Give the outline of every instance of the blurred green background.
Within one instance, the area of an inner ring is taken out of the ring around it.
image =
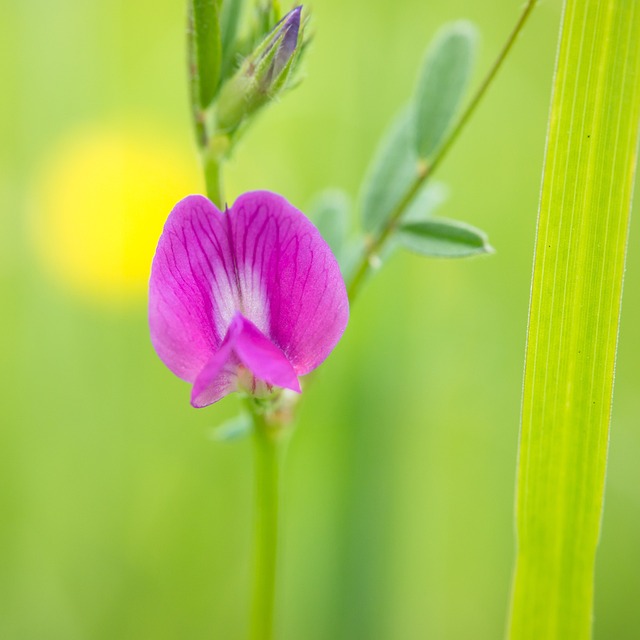
[[[11,640],[241,639],[246,634],[250,569],[252,467],[250,442],[212,442],[210,429],[236,413],[236,397],[199,412],[188,406],[189,387],[166,371],[151,349],[147,332],[144,283],[153,246],[173,201],[202,187],[193,158],[184,63],[184,3],[113,0],[32,0],[0,4],[2,100],[0,104],[0,355],[0,638]],[[501,75],[437,177],[451,185],[452,196],[441,213],[485,228],[498,253],[486,259],[435,262],[397,253],[366,288],[353,311],[348,331],[306,398],[287,462],[285,540],[279,598],[278,637],[283,640],[386,640],[496,638],[503,636],[514,550],[513,501],[523,358],[535,222],[561,0],[547,0],[535,12]],[[325,186],[343,187],[354,197],[380,133],[410,93],[425,46],[443,21],[468,17],[481,28],[482,46],[475,81],[490,64],[521,10],[520,0],[402,0],[318,0],[313,4],[315,37],[302,86],[260,117],[227,173],[231,196],[259,187],[278,191],[303,210]],[[602,540],[597,567],[595,638],[640,638],[640,434],[639,237],[633,225],[626,282]]]

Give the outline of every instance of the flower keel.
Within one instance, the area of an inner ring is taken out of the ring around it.
[[[254,324],[238,313],[234,318],[220,349],[205,366],[196,379],[192,391],[191,402],[194,407],[200,408],[215,402],[231,391],[242,390],[257,394],[261,381],[270,386],[288,388],[300,394],[301,389],[296,372],[278,347],[269,340]],[[247,378],[243,375],[245,367],[251,375]]]

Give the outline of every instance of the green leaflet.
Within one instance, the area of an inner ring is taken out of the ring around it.
[[[360,205],[363,216],[363,224],[366,231],[374,231],[384,224],[417,177],[419,168],[414,139],[414,116],[412,106],[407,106],[397,115],[388,131],[382,139],[363,183],[360,198]]]
[[[428,181],[425,185],[418,193],[407,207],[405,212],[402,216],[403,222],[418,222],[427,219],[448,199],[449,193],[448,187],[444,183]]]
[[[241,438],[251,433],[253,427],[253,423],[250,415],[243,412],[217,426],[212,430],[210,435],[211,439],[218,441],[233,441]]]
[[[196,65],[195,78],[198,102],[201,109],[206,109],[212,101],[215,96],[219,83],[222,59],[222,49],[220,23],[220,0],[191,0],[191,10],[193,34],[193,44],[194,50],[191,63]]]
[[[406,223],[401,225],[396,236],[402,246],[412,251],[428,257],[451,258],[468,257],[481,254],[493,252],[485,234],[480,230],[461,222],[439,218]]]
[[[343,191],[336,189],[329,189],[320,193],[313,202],[309,210],[311,218],[325,240],[340,263],[345,246],[347,235],[350,210],[350,203],[348,197]]]
[[[437,150],[457,113],[467,87],[475,52],[476,32],[472,24],[465,22],[457,22],[445,27],[438,35],[427,54],[412,101],[396,117],[381,142],[361,187],[360,204],[363,215],[363,224],[366,231],[375,232],[388,221],[426,167],[425,163]]]
[[[580,640],[591,638],[595,552],[599,537],[608,442],[612,392],[630,204],[635,170],[640,109],[640,4],[635,0],[567,0],[557,63],[540,208],[529,320],[518,475],[517,502],[518,550],[514,580],[510,630],[510,639]]]
[[[474,26],[467,22],[456,22],[443,28],[430,48],[420,74],[415,94],[416,116],[416,152],[419,157],[428,161],[439,147],[457,114],[468,85],[475,56],[477,34]]]

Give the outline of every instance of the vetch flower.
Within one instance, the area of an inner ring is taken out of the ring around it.
[[[160,358],[174,374],[193,384],[191,402],[194,407],[204,407],[217,401],[230,392],[241,390],[258,395],[268,394],[274,386],[301,392],[298,376],[307,374],[321,364],[338,342],[347,324],[349,311],[346,290],[337,262],[328,246],[311,222],[281,196],[265,191],[245,193],[223,214],[204,196],[188,196],[175,206],[166,223],[153,260],[149,296],[149,319],[152,343]]]
[[[302,6],[298,6],[289,12],[273,29],[245,60],[238,71],[223,88],[219,97],[217,113],[217,125],[221,130],[234,131],[245,118],[255,112],[274,98],[285,88],[293,70],[297,55],[301,48],[303,37],[301,23]]]

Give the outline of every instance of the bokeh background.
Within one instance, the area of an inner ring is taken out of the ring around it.
[[[0,209],[0,637],[7,640],[88,640],[241,639],[246,634],[250,568],[252,469],[250,441],[214,442],[210,430],[238,412],[235,397],[200,412],[189,407],[189,388],[161,365],[148,342],[145,305],[148,264],[163,222],[174,200],[203,189],[191,140],[184,61],[184,1],[118,0],[1,2]],[[470,261],[434,261],[397,253],[367,287],[354,309],[348,331],[306,399],[286,467],[286,511],[278,621],[280,640],[494,639],[503,636],[514,552],[513,502],[524,343],[537,203],[561,1],[546,0],[538,7],[498,80],[437,176],[452,187],[442,213],[486,229],[497,254]],[[259,118],[226,174],[231,196],[259,187],[279,191],[302,209],[326,186],[339,186],[355,197],[380,133],[410,93],[425,46],[443,21],[468,17],[479,26],[483,41],[475,79],[487,68],[520,12],[521,0],[349,0],[316,0],[313,6],[316,35],[303,85]],[[631,230],[602,540],[597,565],[595,638],[624,640],[640,637],[640,366],[640,238],[635,220]]]

